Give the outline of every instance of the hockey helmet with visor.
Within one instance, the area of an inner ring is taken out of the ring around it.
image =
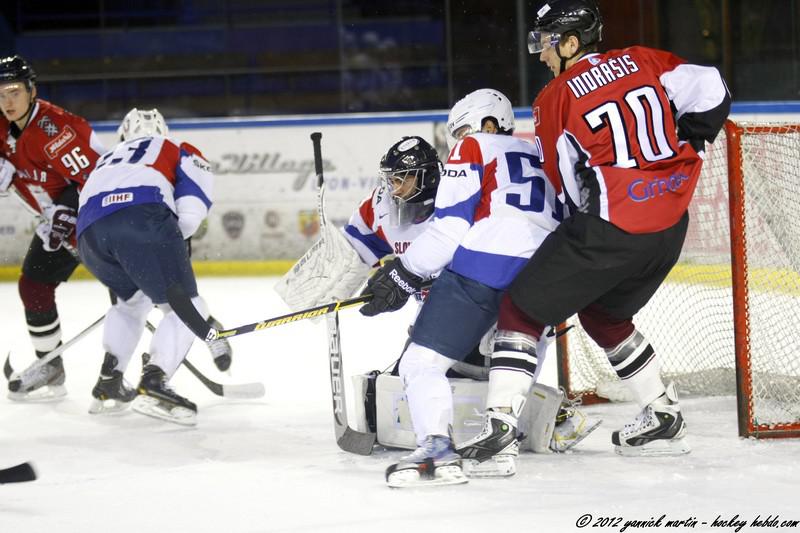
[[[441,164],[435,149],[421,137],[412,136],[402,138],[389,149],[380,161],[380,175],[391,201],[390,214],[390,224],[396,227],[420,222],[427,219],[433,212],[435,195],[440,181],[441,171]]]

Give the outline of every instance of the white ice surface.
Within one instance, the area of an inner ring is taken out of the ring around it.
[[[384,450],[365,458],[340,451],[334,442],[324,323],[303,322],[233,338],[234,354],[231,377],[216,372],[204,347],[196,343],[189,358],[213,379],[228,383],[262,381],[267,397],[256,401],[229,401],[214,396],[182,368],[173,379],[176,390],[199,404],[198,426],[187,429],[132,413],[116,417],[89,416],[90,393],[102,359],[99,329],[65,354],[69,397],[57,404],[16,404],[0,396],[0,468],[31,459],[41,476],[35,483],[0,486],[0,533],[89,533],[333,531],[408,532],[573,531],[580,515],[623,518],[616,527],[588,529],[619,532],[627,519],[697,519],[695,528],[670,528],[682,531],[732,531],[736,528],[709,528],[715,517],[747,519],[772,515],[799,520],[800,440],[758,441],[737,438],[734,398],[689,399],[682,402],[694,451],[686,457],[637,459],[617,457],[612,450],[609,433],[635,416],[633,405],[588,406],[587,411],[606,420],[574,453],[559,455],[522,455],[515,478],[500,480],[474,480],[465,486],[393,491],[384,485],[383,470],[405,452]],[[345,373],[349,375],[388,366],[401,348],[411,308],[369,320],[350,309],[341,315]],[[200,279],[200,289],[215,314],[228,328],[283,314],[287,310],[270,289],[275,280],[266,278]],[[57,290],[65,340],[70,338],[107,310],[107,293],[95,282],[69,282]],[[0,338],[18,370],[30,363],[32,355],[14,282],[0,284]],[[126,375],[135,383],[140,364],[134,360]]]

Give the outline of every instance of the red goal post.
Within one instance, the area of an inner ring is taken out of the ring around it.
[[[674,381],[682,395],[712,396],[737,395],[739,435],[761,438],[800,437],[800,124],[738,123],[729,120],[716,142],[708,148],[703,170],[690,209],[690,224],[681,258],[659,291],[634,320],[660,356],[664,381]],[[583,395],[584,403],[631,399],[608,363],[605,355],[578,326],[557,340],[559,382],[571,396]],[[575,316],[567,323],[578,325]]]

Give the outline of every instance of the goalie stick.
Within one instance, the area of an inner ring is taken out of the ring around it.
[[[352,453],[362,455],[371,455],[376,439],[376,434],[357,431],[349,426],[347,419],[347,411],[345,391],[345,381],[342,360],[339,326],[338,313],[327,314],[327,326],[333,415],[337,445],[343,450]]]
[[[29,461],[9,468],[0,469],[0,484],[24,482],[33,481],[37,479],[36,473]]]
[[[371,455],[376,439],[376,434],[357,431],[349,426],[347,419],[347,408],[345,392],[345,381],[342,360],[338,313],[337,309],[326,315],[330,369],[333,415],[337,445],[344,451],[361,455]],[[310,135],[313,147],[315,169],[317,176],[318,198],[318,213],[320,229],[324,230],[327,224],[324,199],[325,189],[321,151],[321,132],[315,132]]]

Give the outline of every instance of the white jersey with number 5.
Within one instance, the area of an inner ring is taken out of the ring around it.
[[[520,138],[505,135],[478,133],[464,138],[455,145],[445,166],[436,198],[434,219],[426,231],[412,243],[401,258],[404,265],[411,271],[426,277],[446,267],[452,271],[496,289],[505,289],[548,235],[555,229],[564,216],[564,207],[557,199],[554,189],[542,170],[538,150],[534,145]]]

